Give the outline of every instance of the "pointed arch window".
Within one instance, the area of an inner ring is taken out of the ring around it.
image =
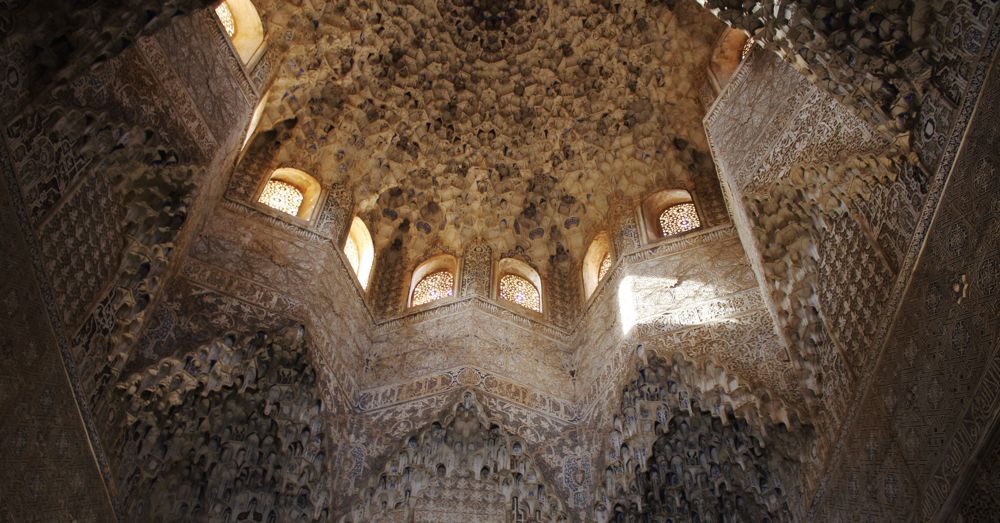
[[[321,191],[321,186],[317,180],[301,170],[290,168],[282,168],[274,171],[262,187],[257,198],[258,202],[270,208],[304,220],[309,220],[318,201]]]
[[[431,303],[455,295],[455,287],[457,268],[457,260],[454,256],[443,254],[431,258],[421,264],[414,270],[411,280],[409,304],[414,307]]]
[[[374,260],[374,246],[369,230],[359,217],[355,217],[344,246],[344,254],[363,289],[367,289]]]
[[[264,34],[263,25],[259,13],[251,0],[225,0],[216,4],[215,13],[219,21],[237,53],[244,64],[249,64],[263,52]]]
[[[594,237],[584,257],[583,264],[583,279],[585,295],[588,299],[593,294],[599,284],[604,278],[611,267],[613,263],[610,250],[611,245],[609,236],[607,232],[601,232]]]
[[[505,258],[500,261],[498,272],[500,276],[498,283],[497,294],[500,299],[539,313],[543,310],[541,287],[541,282],[537,272],[531,266],[524,262],[513,258]]]
[[[680,235],[701,228],[701,220],[697,207],[692,196],[688,191],[679,189],[670,189],[657,192],[646,198],[642,205],[643,220],[646,237],[649,241]]]

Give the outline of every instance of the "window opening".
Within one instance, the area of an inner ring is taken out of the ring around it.
[[[303,193],[296,187],[286,182],[272,179],[268,181],[263,190],[258,201],[274,209],[294,216],[298,215],[299,211],[304,199]]]
[[[671,236],[699,228],[701,224],[697,214],[696,206],[692,203],[683,203],[666,208],[659,216],[659,220],[661,232],[664,237]]]
[[[447,297],[453,296],[454,290],[454,276],[450,271],[442,270],[428,275],[421,279],[414,288],[411,302],[411,306],[417,306],[429,303]]]
[[[236,24],[231,10],[226,2],[222,2],[216,7],[215,11],[217,16],[221,22],[228,36],[231,38],[236,34]]]
[[[501,277],[499,292],[501,298],[537,312],[541,312],[541,305],[539,291],[531,282],[524,278],[513,274],[508,274]]]
[[[360,252],[354,239],[349,236],[345,244],[344,251],[346,257],[353,271],[354,271],[357,275],[360,267]]]

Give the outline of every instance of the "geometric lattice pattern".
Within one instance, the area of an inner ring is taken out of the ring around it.
[[[48,240],[41,247],[45,266],[53,287],[55,299],[64,315],[63,320],[69,324],[75,324],[86,312],[87,305],[100,295],[100,284],[112,275],[120,262],[119,256],[125,242],[122,231],[125,211],[117,199],[107,177],[103,175],[92,174],[82,182],[80,188],[57,209],[50,220],[46,221],[41,229],[42,237]]]
[[[274,180],[269,180],[259,198],[259,202],[277,210],[291,215],[296,217],[304,199],[302,192],[294,186],[285,182]]]
[[[235,35],[236,29],[235,21],[231,11],[227,3],[223,1],[215,10],[217,16],[223,25],[228,36],[231,38]]]
[[[425,276],[414,288],[411,306],[417,306],[432,302],[439,299],[453,295],[454,289],[454,275],[445,269]]]
[[[501,278],[499,292],[501,298],[537,312],[541,312],[541,305],[540,296],[537,288],[529,281],[522,277],[511,274],[507,274]]]
[[[604,255],[599,268],[598,277],[598,281],[602,280],[610,269],[612,264],[612,261],[610,257],[610,253]]]
[[[662,235],[665,237],[674,235],[689,231],[700,227],[700,223],[694,203],[683,203],[676,205],[670,206],[661,213],[659,219]]]
[[[855,220],[846,215],[828,218],[830,226],[820,243],[820,276],[819,302],[828,327],[831,333],[839,342],[848,360],[855,365],[860,365],[873,355],[862,348],[874,346],[873,334],[877,331],[882,299],[892,282],[892,274],[878,256]]]

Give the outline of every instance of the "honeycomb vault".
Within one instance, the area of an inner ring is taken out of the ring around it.
[[[683,0],[365,0],[94,0],[88,3],[17,1],[1,5],[0,270],[0,521],[612,522],[680,521],[987,520],[1000,509],[992,484],[1000,435],[998,126],[1000,16],[993,1],[870,0],[862,2]]]

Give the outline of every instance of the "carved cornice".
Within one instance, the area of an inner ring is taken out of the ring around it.
[[[532,318],[518,312],[509,307],[479,296],[472,296],[450,300],[445,303],[425,309],[407,312],[399,316],[375,323],[373,331],[376,335],[385,334],[420,323],[452,315],[469,308],[479,310],[505,322],[536,333],[541,333],[552,340],[559,343],[565,343],[571,333],[555,325]]]
[[[238,214],[260,220],[272,227],[300,238],[322,243],[332,241],[331,237],[316,232],[308,229],[284,219],[276,215],[273,215],[261,209],[243,202],[230,199],[228,197],[223,199],[221,203],[222,207]]]
[[[423,398],[447,393],[464,388],[480,390],[505,401],[567,423],[576,418],[576,408],[571,400],[542,393],[504,376],[472,366],[459,366],[399,383],[363,390],[357,393],[354,405],[358,411],[369,412],[383,409]]]

